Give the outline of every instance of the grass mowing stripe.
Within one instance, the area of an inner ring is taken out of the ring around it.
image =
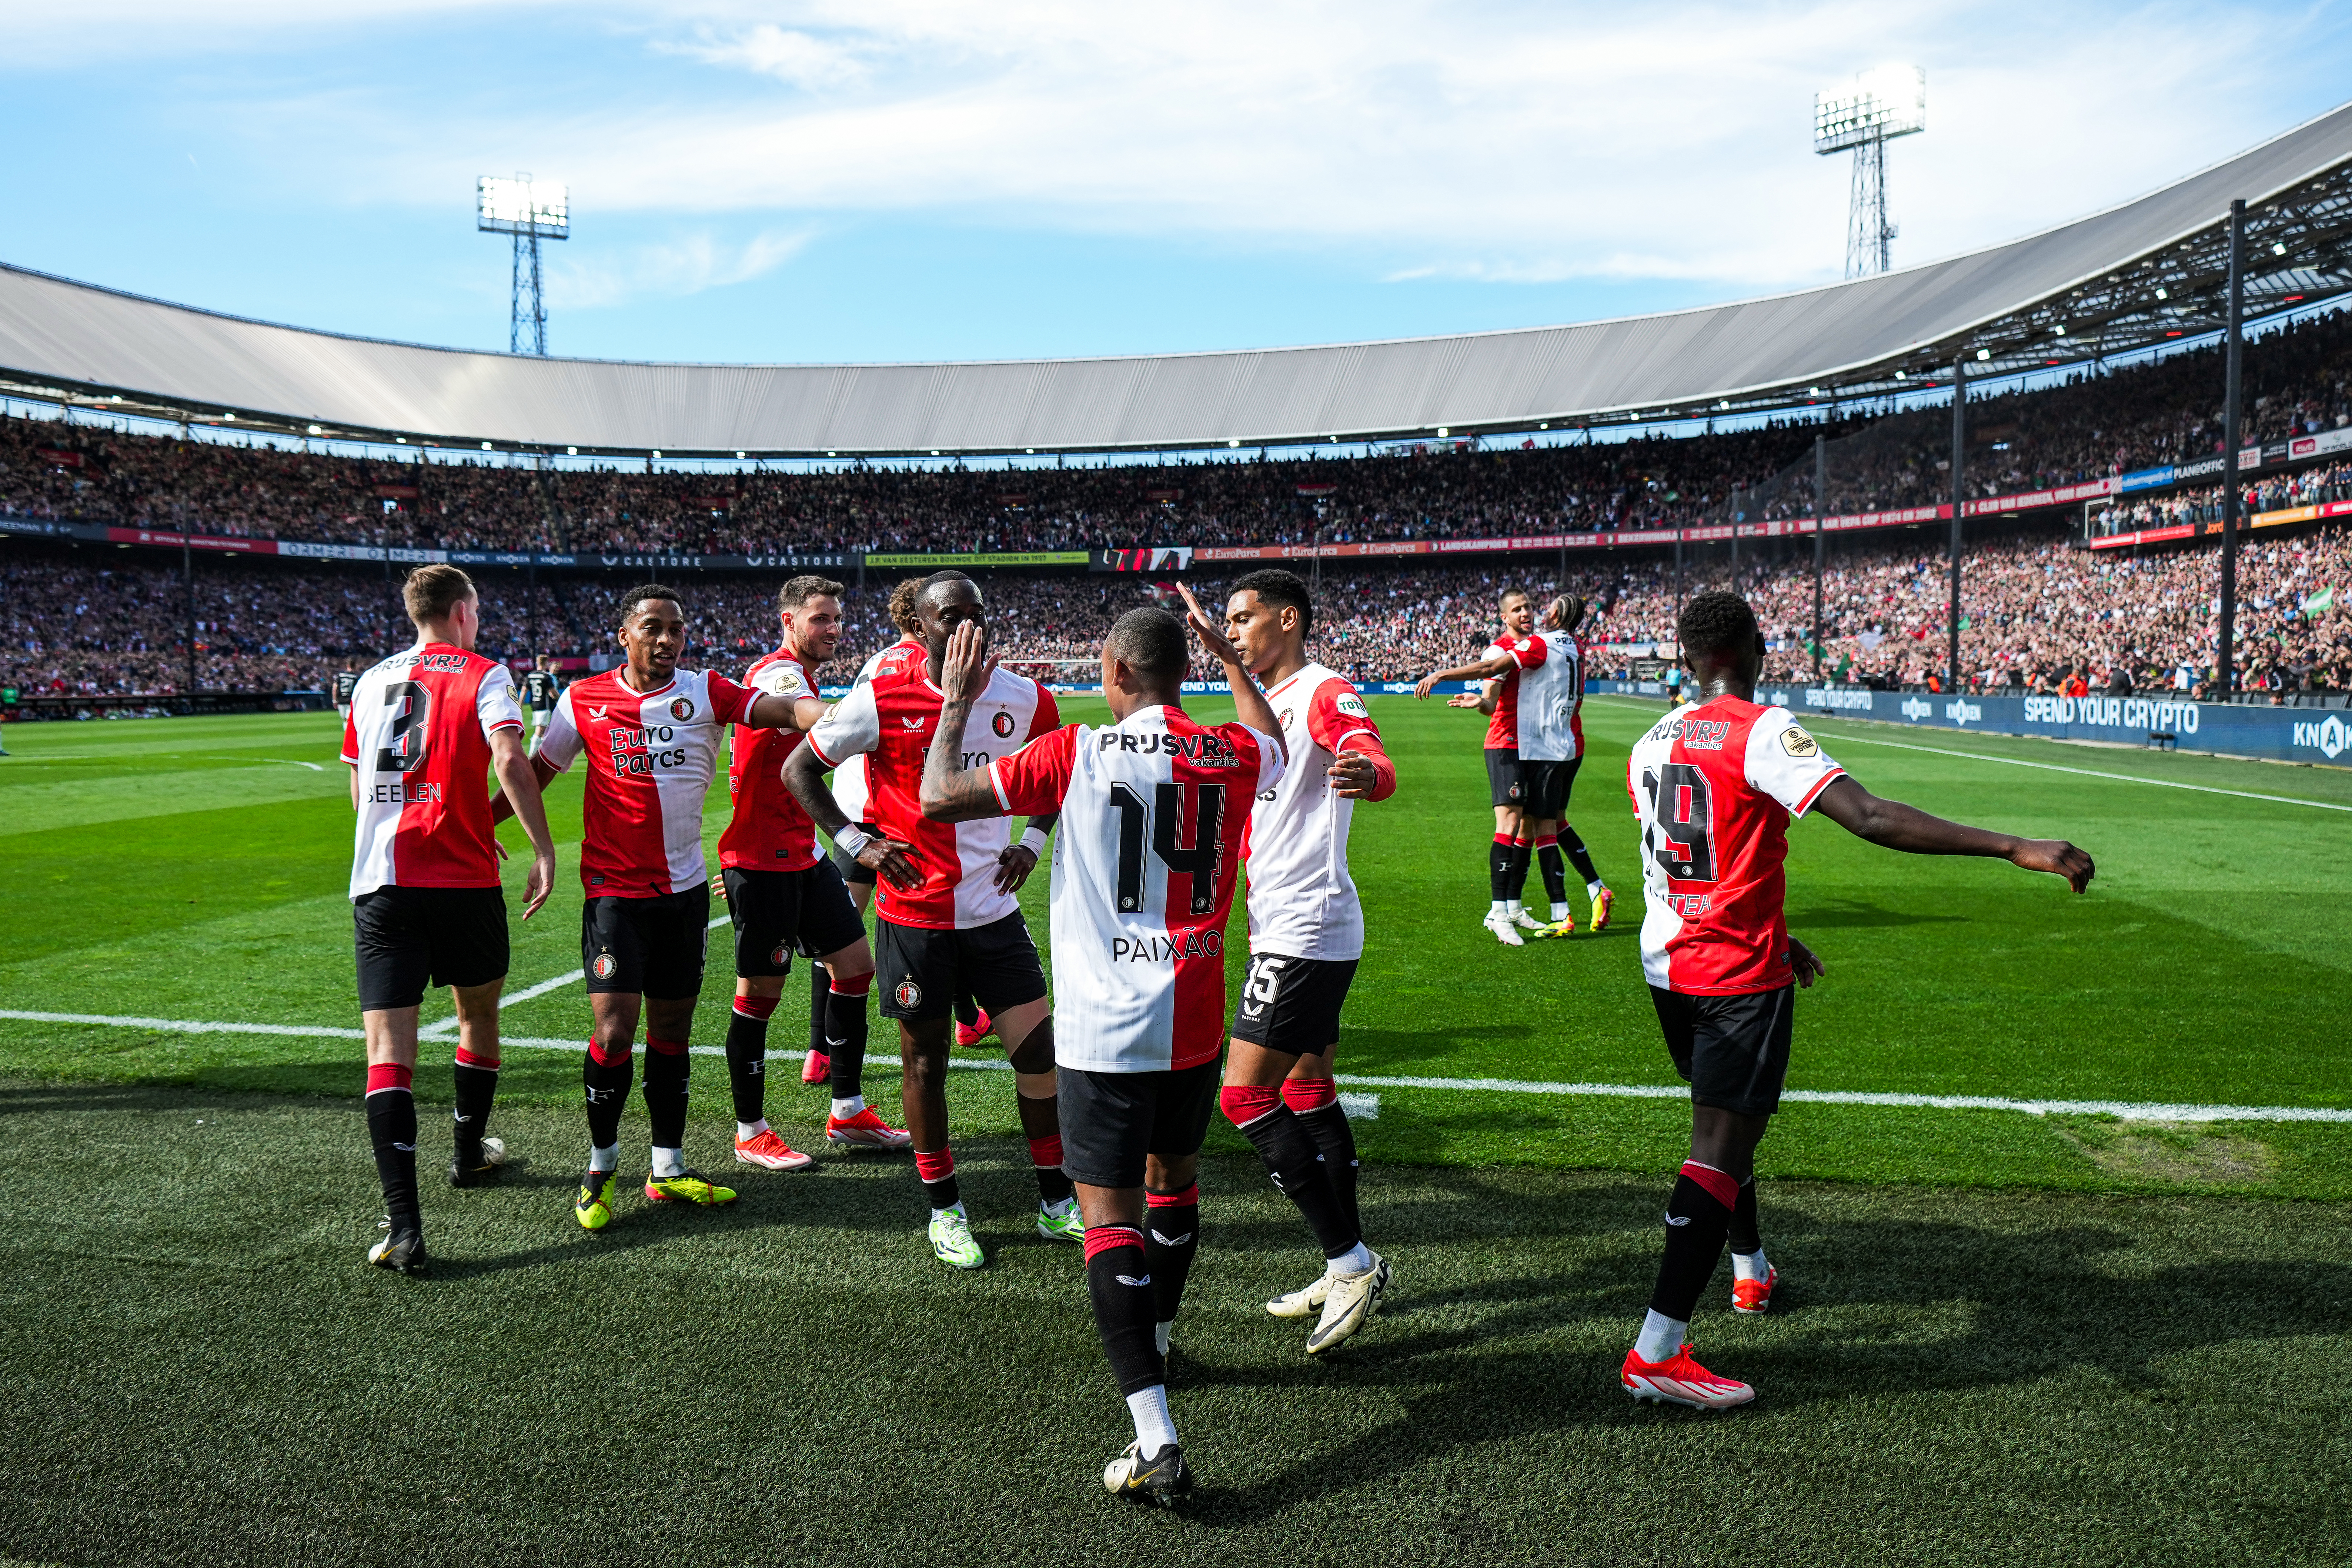
[[[2040,770],[2227,796],[2338,811],[2352,811],[2352,805],[2325,802],[2217,787],[2004,757],[1971,752],[1882,740],[1842,731],[1840,741]],[[1594,701],[1613,701],[1619,705],[1652,710],[1649,706],[1621,699],[1593,698]],[[1841,723],[1868,722],[1830,715],[1825,717]]]
[[[1790,1089],[1782,1093],[1783,1101],[1920,1109],[2009,1110],[2032,1115],[2104,1115],[2130,1120],[2181,1122],[2231,1121],[2352,1122],[2352,1109],[2184,1104],[2105,1100],[2029,1100],[1888,1092]],[[1353,1088],[1409,1089],[1442,1091],[1671,1100],[1688,1096],[1688,1085],[1633,1085],[1505,1079],[1334,1074],[1334,1082]],[[201,1033],[256,1034],[347,1038],[361,1037],[359,1030],[0,1010],[0,1018]],[[582,1041],[538,1037],[507,1037],[500,1044],[524,1049],[582,1049]],[[1009,1061],[950,1058],[950,1068],[1011,1071]],[[725,1056],[724,1047],[689,1047],[690,1055]],[[801,1055],[797,1049],[770,1049],[769,1060]],[[888,1071],[887,1058],[868,1064],[873,1070]]]

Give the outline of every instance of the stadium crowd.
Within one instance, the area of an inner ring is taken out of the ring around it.
[[[242,536],[439,548],[764,554],[782,550],[1029,551],[1168,544],[1467,538],[1647,528],[1811,511],[1813,435],[1832,435],[1830,507],[1839,513],[1936,503],[1948,496],[1948,414],[1847,406],[1824,424],[1805,418],[1690,437],[1496,449],[1470,437],[1399,446],[1375,457],[1267,461],[1228,457],[1145,465],[999,468],[848,465],[819,472],[784,472],[747,461],[732,472],[649,472],[609,466],[544,468],[520,453],[407,461],[317,453],[255,437],[241,444],[125,434],[102,425],[11,416],[0,421],[0,509],[37,518],[109,521]],[[2219,448],[2219,349],[2203,349],[1972,402],[1969,489],[1983,496],[2076,481],[2211,454]],[[2254,340],[2247,353],[2249,437],[2266,440],[2352,424],[2352,318],[2338,310],[2279,327]]]
[[[1327,565],[1318,588],[1317,658],[1364,685],[1401,679],[1472,658],[1495,633],[1497,595],[1508,586],[1586,597],[1594,674],[1634,675],[1670,652],[1676,605],[1703,586],[1734,586],[1754,602],[1771,642],[1770,678],[1795,680],[1813,674],[1811,550],[1801,544],[1744,556],[1735,575],[1727,551],[1696,552],[1681,573],[1666,556],[1620,566],[1572,561],[1563,580],[1555,558],[1424,569],[1407,564]],[[2210,542],[2138,553],[2084,551],[2045,525],[1977,543],[1964,559],[1962,650],[1969,684],[1995,690],[2210,689],[2219,552]],[[16,543],[0,546],[7,607],[0,618],[0,684],[52,694],[177,694],[185,684],[188,589],[176,571],[125,552]],[[362,668],[407,642],[394,583],[377,569],[236,560],[199,563],[194,584],[195,640],[204,690],[320,690],[339,668]],[[2352,580],[2352,528],[2325,523],[2290,536],[2257,535],[2241,552],[2240,686],[2260,691],[2352,690],[2352,622],[2337,605]],[[1941,549],[1915,534],[1896,544],[1833,541],[1823,582],[1822,671],[1846,681],[1894,688],[1942,681],[1948,573]],[[1173,603],[1172,586],[1131,574],[1024,574],[981,573],[999,656],[1042,678],[1086,679],[1117,615],[1150,597]],[[580,667],[609,650],[618,595],[645,574],[541,574],[534,600],[522,572],[485,569],[483,650],[499,658],[552,653]],[[688,595],[693,661],[731,671],[773,645],[775,574],[693,573],[677,584]],[[890,576],[875,574],[847,595],[845,653],[821,675],[837,683],[895,635],[882,616]],[[1204,573],[1189,579],[1206,603],[1217,603],[1221,580]]]

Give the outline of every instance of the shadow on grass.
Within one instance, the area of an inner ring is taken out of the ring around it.
[[[1907,910],[1895,910],[1848,900],[1839,906],[1820,907],[1801,912],[1791,911],[1788,916],[1789,928],[1801,935],[1807,929],[1868,928],[1895,928],[1940,923],[1961,923],[1971,918],[1964,914],[1934,914]]]

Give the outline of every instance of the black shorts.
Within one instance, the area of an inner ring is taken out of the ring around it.
[[[877,873],[873,869],[866,867],[836,847],[829,852],[829,858],[845,883],[871,885],[877,880]],[[871,837],[879,837],[879,829],[870,823],[859,825],[862,831]]]
[[[1563,819],[1580,760],[1522,760],[1518,764],[1524,808],[1530,821]]]
[[[979,928],[942,931],[907,926],[877,918],[875,948],[879,1010],[884,1016],[908,1022],[948,1018],[958,995],[967,995],[992,1016],[1046,996],[1047,989],[1038,952],[1018,912]]]
[[[793,952],[814,958],[835,952],[864,939],[865,926],[835,867],[821,858],[808,868],[790,872],[728,868],[721,871],[735,936],[735,973],[742,978],[788,975]]]
[[[1311,960],[1269,953],[1252,953],[1230,1029],[1232,1037],[1279,1052],[1295,1055],[1322,1055],[1339,1040],[1340,1013],[1360,961]]]
[[[696,997],[700,993],[707,952],[710,891],[707,880],[688,889],[650,897],[592,896],[583,905],[582,947],[587,990],[593,994],[634,994],[667,1000]]]
[[[1062,1068],[1056,1072],[1064,1173],[1074,1182],[1108,1188],[1130,1189],[1144,1185],[1148,1154],[1177,1159],[1200,1152],[1223,1079],[1220,1061],[1213,1059],[1181,1070],[1109,1072]]]
[[[500,888],[407,888],[387,885],[353,899],[355,954],[361,1007],[364,1012],[418,1006],[427,987],[473,987],[504,978],[509,963],[507,913]]]
[[[1790,1058],[1794,985],[1769,992],[1740,995],[1691,996],[1651,986],[1654,1004],[1677,1072],[1691,1084],[1693,1103],[1748,1115],[1769,1115],[1777,1111]]]
[[[1516,748],[1490,748],[1484,750],[1490,785],[1491,804],[1496,806],[1517,806],[1522,804],[1523,789],[1518,755]]]

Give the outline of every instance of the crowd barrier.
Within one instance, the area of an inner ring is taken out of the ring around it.
[[[2340,710],[2211,703],[2163,694],[2133,697],[1965,696],[1778,684],[1759,688],[1758,701],[1788,707],[1798,713],[1864,720],[1919,728],[2155,746],[2228,755],[2352,766],[2352,713]],[[1657,681],[1595,680],[1587,689],[1593,693],[1664,699],[1664,687]]]

